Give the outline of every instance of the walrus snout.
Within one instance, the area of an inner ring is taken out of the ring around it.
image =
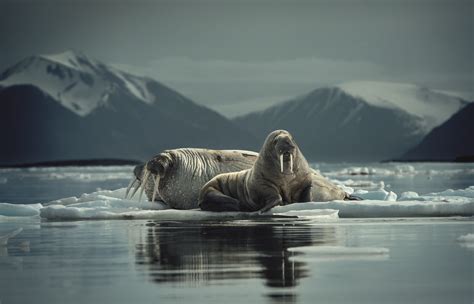
[[[282,133],[275,137],[274,141],[275,149],[276,154],[280,162],[280,169],[281,173],[286,174],[293,174],[293,163],[295,156],[296,149],[296,145],[293,141],[290,135],[286,132],[287,133]]]

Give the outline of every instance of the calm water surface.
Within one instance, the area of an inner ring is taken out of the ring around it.
[[[202,222],[106,221],[51,222],[36,220],[2,222],[2,231],[20,226],[25,230],[10,241],[9,246],[0,250],[0,299],[2,303],[140,303],[158,302],[163,303],[348,303],[473,303],[473,248],[455,240],[461,235],[474,232],[471,219],[345,220],[340,220],[322,223],[281,220],[261,222],[238,221],[222,222]],[[298,253],[287,249],[304,246],[382,247],[388,250],[380,255],[371,253],[315,256],[309,252]]]

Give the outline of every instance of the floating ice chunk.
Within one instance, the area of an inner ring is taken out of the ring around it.
[[[360,190],[356,190],[353,194],[356,196],[360,197],[365,200],[373,200],[392,201],[396,201],[397,199],[397,195],[393,192],[391,191],[389,192],[383,189],[379,189],[374,191]]]
[[[431,193],[419,196],[416,192],[403,192],[399,200],[400,201],[414,200],[419,201],[442,202],[464,203],[474,202],[474,186],[471,186],[465,189],[459,189],[455,190],[449,189],[441,192],[435,193]]]
[[[408,192],[403,192],[400,196],[399,200],[418,200],[419,198],[419,197],[418,193],[411,191],[406,191]]]
[[[474,202],[441,202],[397,201],[371,200],[365,200],[361,201],[344,201],[316,202],[307,204],[315,204],[314,208],[339,210],[339,218],[360,218],[383,217],[435,217],[458,216],[474,216]]]
[[[384,260],[389,258],[389,249],[381,247],[356,247],[334,246],[322,246],[308,246],[288,248],[287,251],[296,253],[297,255],[291,257],[291,259],[301,261],[323,261],[346,260]]]
[[[16,204],[4,203],[0,203],[0,215],[3,216],[35,216],[39,215],[39,211],[43,206],[40,204]]]
[[[15,230],[3,235],[0,235],[0,246],[5,246],[8,244],[8,240],[11,238],[15,237],[17,235],[21,232],[22,232],[23,228],[19,227],[21,228],[15,229]]]
[[[270,210],[269,214],[281,215],[288,216],[297,216],[298,218],[315,219],[338,219],[338,210],[328,209],[321,209],[311,203],[297,203],[283,206],[277,206]]]
[[[474,198],[474,186],[471,186],[465,189],[458,189],[456,190],[450,189],[437,193],[431,193],[426,195],[429,196],[457,196]]]

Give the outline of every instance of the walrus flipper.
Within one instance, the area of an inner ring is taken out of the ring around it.
[[[346,194],[346,198],[345,196],[344,200],[351,200],[360,201],[364,199],[360,197],[355,195],[350,194]]]
[[[224,194],[218,190],[210,186],[200,200],[199,205],[202,210],[207,211],[221,212],[230,211],[240,211],[239,201],[231,197]]]
[[[282,199],[280,198],[272,201],[271,201],[268,203],[262,208],[258,211],[260,215],[261,214],[264,213],[268,211],[274,207],[280,205],[282,205]]]

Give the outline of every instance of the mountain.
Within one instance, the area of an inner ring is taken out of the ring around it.
[[[177,92],[150,78],[131,74],[90,58],[78,52],[70,51],[55,55],[32,56],[21,61],[0,74],[0,135],[2,139],[2,149],[0,149],[0,165],[58,160],[102,158],[146,159],[164,149],[180,147],[242,148],[254,149],[259,145],[253,136],[216,112],[197,104]]]
[[[381,82],[351,82],[336,86],[319,88],[307,94],[271,107],[263,111],[251,113],[234,119],[237,124],[244,126],[261,141],[269,131],[276,129],[287,129],[293,134],[308,159],[315,161],[371,161],[387,159],[400,155],[420,142],[431,129],[443,122],[467,103],[462,99],[413,85]]]
[[[401,160],[448,160],[452,161],[464,157],[474,157],[474,103],[470,103],[442,124],[434,129],[425,137],[421,143],[403,155]]]

